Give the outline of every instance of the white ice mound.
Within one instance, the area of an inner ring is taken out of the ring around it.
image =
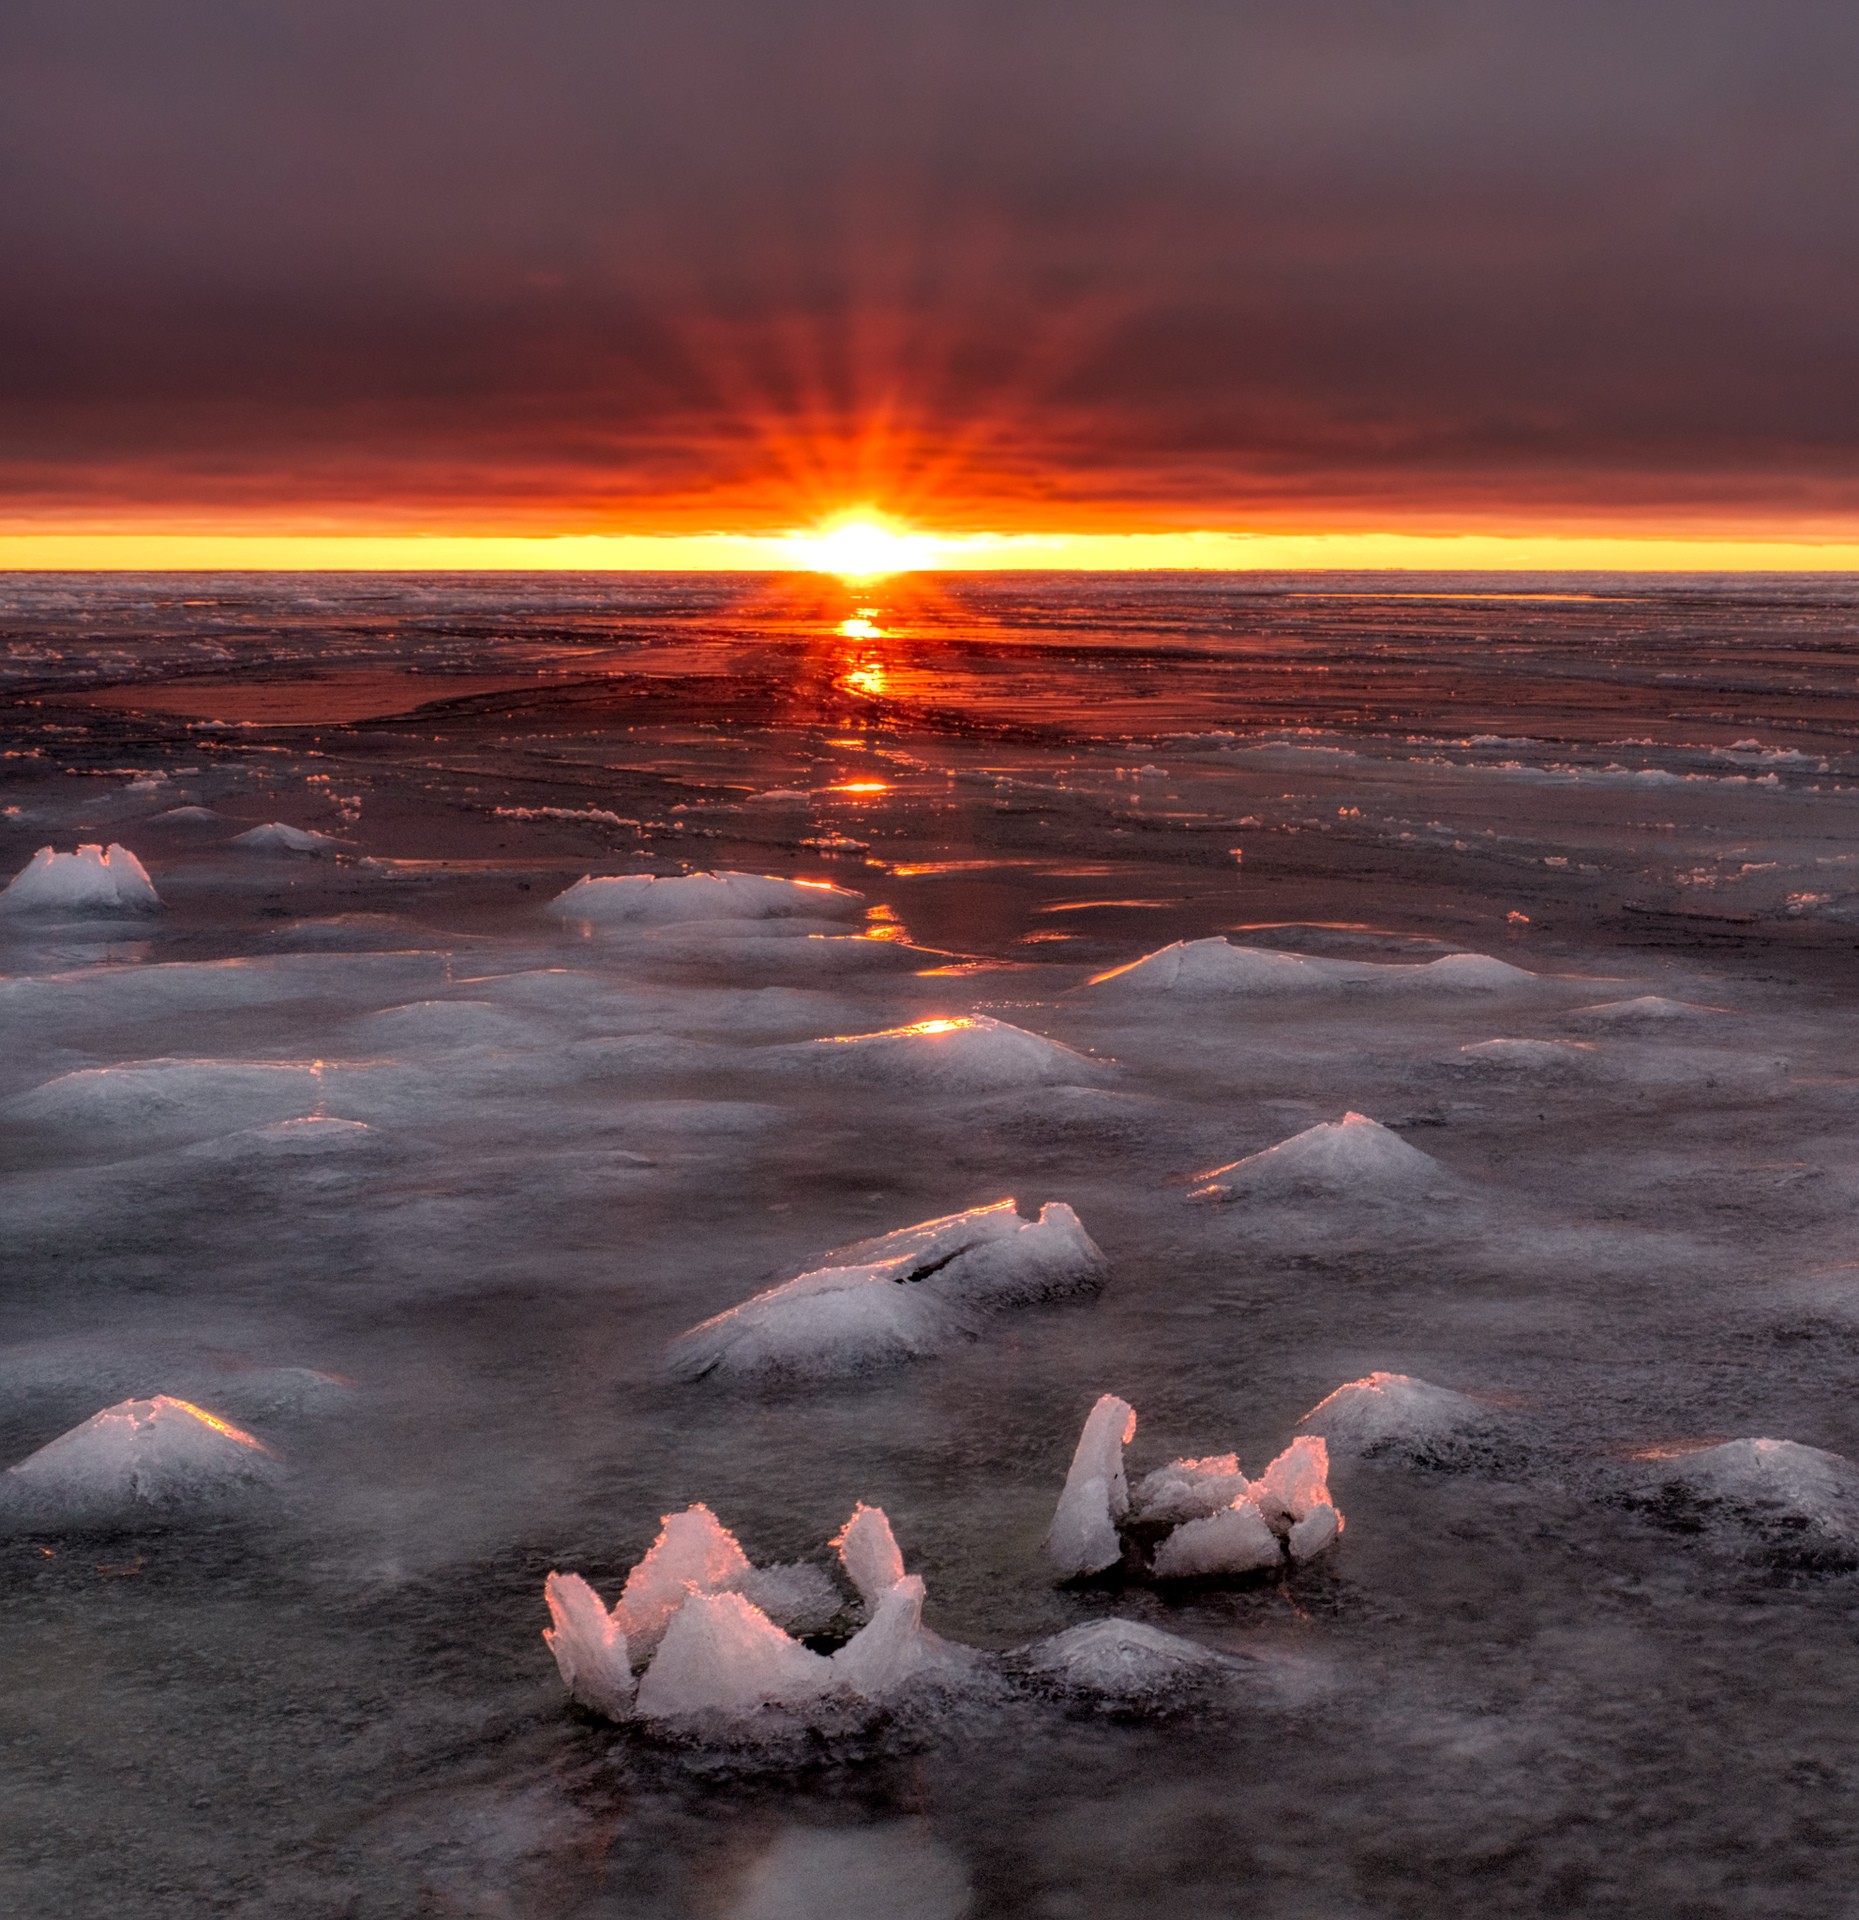
[[[927,1356],[974,1332],[984,1314],[1089,1289],[1106,1271],[1103,1257],[1070,1207],[1056,1201],[1043,1206],[1036,1221],[1022,1220],[1010,1199],[845,1248],[827,1264],[752,1298],[690,1330],[673,1343],[667,1359],[675,1376],[692,1381],[708,1375],[830,1377]]]
[[[1131,1509],[1122,1451],[1134,1438],[1138,1416],[1128,1403],[1109,1393],[1098,1398],[1084,1424],[1047,1540],[1048,1553],[1061,1578],[1079,1578],[1104,1571],[1120,1562],[1123,1551],[1118,1526]]]
[[[1645,995],[1621,1000],[1590,1005],[1572,1010],[1568,1018],[1611,1028],[1656,1027],[1722,1015],[1727,1010],[1690,1003],[1655,995]]]
[[[266,856],[316,856],[341,847],[343,843],[328,835],[278,822],[270,822],[252,828],[233,837],[228,844],[249,853]]]
[[[1191,1198],[1226,1201],[1253,1195],[1262,1197],[1308,1189],[1331,1192],[1409,1195],[1446,1186],[1451,1178],[1439,1163],[1366,1115],[1350,1111],[1339,1121],[1316,1125],[1272,1147],[1205,1174]]]
[[[827,882],[799,881],[780,877],[725,871],[673,876],[633,875],[584,878],[554,900],[551,910],[566,918],[608,925],[647,927],[694,921],[733,921],[791,917],[845,918],[862,910],[863,896]]]
[[[1859,1563],[1859,1467],[1840,1455],[1788,1441],[1749,1437],[1665,1461],[1647,1488],[1682,1517],[1727,1523],[1745,1530],[1772,1560],[1796,1566],[1846,1568]]]
[[[828,1037],[793,1047],[768,1049],[770,1063],[795,1067],[824,1077],[947,1092],[986,1092],[1038,1085],[1075,1084],[1101,1077],[1104,1069],[1086,1056],[1057,1042],[986,1015],[941,1016],[870,1034]]]
[[[1227,1655],[1145,1625],[1121,1619],[1104,1619],[1073,1627],[1034,1644],[1020,1656],[1020,1664],[1033,1675],[1067,1691],[1092,1695],[1117,1704],[1154,1704],[1234,1673],[1238,1663]]]
[[[1308,956],[1284,951],[1234,945],[1218,935],[1197,940],[1177,942],[1128,965],[1095,977],[1090,985],[1122,991],[1198,995],[1277,995],[1377,991],[1461,993],[1515,990],[1536,984],[1538,976],[1482,954],[1454,954],[1426,963],[1379,963]]]
[[[579,1575],[550,1572],[545,1583],[545,1597],[554,1625],[543,1633],[571,1699],[612,1719],[623,1719],[630,1713],[636,1689],[627,1637],[592,1587]]]
[[[163,904],[141,862],[126,847],[113,843],[107,849],[95,844],[82,845],[73,853],[59,853],[49,846],[41,848],[0,894],[0,913],[61,915],[79,917],[138,915],[159,911]]]
[[[1490,1409],[1468,1396],[1407,1375],[1378,1371],[1335,1389],[1298,1423],[1302,1431],[1320,1436],[1337,1451],[1366,1456],[1389,1453],[1425,1458],[1450,1447],[1453,1442],[1488,1431],[1494,1423]]]
[[[174,1509],[208,1503],[258,1487],[276,1477],[276,1460],[254,1436],[185,1400],[159,1395],[112,1405],[47,1444],[7,1471],[3,1481],[9,1500],[72,1519],[126,1515],[151,1509]]]
[[[1587,1042],[1505,1037],[1462,1046],[1448,1064],[1468,1072],[1544,1080],[1567,1079],[1590,1076],[1599,1070],[1603,1059],[1593,1044]]]
[[[296,1116],[319,1102],[323,1092],[319,1070],[303,1064],[173,1060],[156,1060],[69,1072],[13,1098],[0,1111],[11,1123],[120,1136],[180,1130],[214,1134]]]

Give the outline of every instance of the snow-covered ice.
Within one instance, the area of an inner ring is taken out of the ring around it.
[[[1786,1567],[1839,1570],[1859,1568],[1859,1467],[1841,1455],[1786,1440],[1749,1437],[1671,1457],[1644,1476],[1639,1503],[1685,1527],[1701,1527],[1747,1551]]]
[[[160,911],[163,903],[141,861],[124,846],[112,842],[107,848],[97,844],[80,845],[74,852],[62,853],[47,845],[0,892],[0,914],[72,917],[142,916]]]
[[[1241,1665],[1232,1656],[1135,1621],[1109,1617],[1069,1628],[1027,1647],[1018,1658],[1022,1667],[1037,1679],[1060,1690],[1127,1707],[1159,1708],[1203,1692],[1209,1685],[1231,1678]]]
[[[1010,1199],[904,1229],[839,1251],[824,1264],[703,1322],[674,1341],[668,1360],[677,1377],[694,1381],[709,1375],[823,1378],[926,1357],[979,1332],[985,1315],[1087,1290],[1104,1277],[1104,1259],[1069,1205],[1050,1201],[1033,1220],[1022,1219]]]
[[[1272,1147],[1199,1176],[1191,1198],[1224,1201],[1277,1196],[1311,1190],[1346,1196],[1356,1194],[1408,1197],[1449,1189],[1452,1180],[1440,1163],[1366,1115],[1351,1111],[1335,1122],[1318,1124]]]
[[[333,836],[275,821],[259,825],[233,836],[228,844],[250,854],[274,856],[317,856],[343,848],[344,843]]]
[[[1538,984],[1536,975],[1486,955],[1463,953],[1417,963],[1383,963],[1321,957],[1231,943],[1216,936],[1174,943],[1127,965],[1098,975],[1090,985],[1115,992],[1188,996],[1350,994],[1391,992],[1420,995],[1483,994],[1529,990]]]
[[[936,1016],[880,1032],[827,1037],[796,1048],[771,1050],[767,1065],[788,1068],[817,1077],[941,1093],[984,1092],[1051,1084],[1075,1084],[1101,1078],[1106,1070],[1101,1064],[1067,1046],[988,1015]]]
[[[266,1486],[277,1477],[278,1463],[270,1450],[248,1432],[189,1402],[163,1394],[106,1408],[9,1468],[0,1483],[0,1517],[47,1523],[104,1523],[206,1508]]]
[[[689,921],[725,922],[799,917],[833,919],[856,915],[863,907],[863,895],[826,882],[803,881],[768,875],[723,871],[670,876],[642,874],[584,878],[555,899],[552,910],[565,918],[610,926],[660,926]]]
[[[1489,1439],[1499,1422],[1492,1408],[1471,1397],[1404,1374],[1377,1371],[1335,1389],[1298,1422],[1302,1431],[1323,1437],[1332,1451],[1375,1457],[1392,1457],[1420,1464],[1448,1464],[1460,1460],[1475,1443]]]

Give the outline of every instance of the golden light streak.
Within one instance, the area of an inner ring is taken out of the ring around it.
[[[1171,533],[975,534],[931,536],[931,553],[908,564],[943,571],[1227,571],[1376,570],[1580,572],[1859,572],[1859,540],[1821,542],[1777,537],[1580,536],[1476,533],[1445,535],[1380,532],[1247,533],[1186,531]],[[547,535],[181,533],[113,527],[94,531],[0,533],[0,570],[175,572],[473,572],[811,572],[819,569],[796,535]]]

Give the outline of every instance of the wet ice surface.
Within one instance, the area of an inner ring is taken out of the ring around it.
[[[81,845],[124,846],[149,871],[159,910],[0,916],[1,1465],[20,1462],[108,1409],[182,1401],[263,1443],[263,1465],[178,1414],[182,1469],[123,1505],[123,1445],[35,1481],[7,1518],[4,1903],[60,1915],[1022,1915],[1845,1914],[1859,1854],[1855,1712],[1859,1043],[1851,987],[1859,906],[1858,612],[1838,583],[1532,582],[1527,592],[1203,579],[970,583],[856,611],[741,581],[10,581],[0,873]],[[989,1656],[999,1687],[763,1744],[657,1734],[569,1707],[542,1633],[551,1568],[615,1597],[669,1514],[705,1502],[760,1569],[833,1565],[825,1543],[861,1500],[886,1511],[934,1635]],[[677,1379],[677,1338],[844,1251],[1008,1196],[1071,1208],[1107,1263],[1102,1286],[946,1320],[909,1366]],[[1140,1410],[1128,1481],[1227,1455],[1253,1480],[1297,1433],[1327,1434],[1339,1540],[1251,1579],[1054,1581],[1045,1541],[1085,1415],[1105,1392]],[[817,913],[557,915],[550,904],[584,877],[694,869],[831,883]],[[1090,983],[1181,941],[1203,957]]]

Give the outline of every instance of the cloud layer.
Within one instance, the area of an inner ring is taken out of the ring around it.
[[[1849,532],[1859,514],[1859,374],[1849,336],[1859,297],[1859,15],[1849,5],[1731,0],[1117,0],[170,0],[13,0],[0,27],[0,518],[44,524],[159,513],[178,526],[273,514],[303,525],[771,527],[862,497],[956,526],[1780,526]]]

